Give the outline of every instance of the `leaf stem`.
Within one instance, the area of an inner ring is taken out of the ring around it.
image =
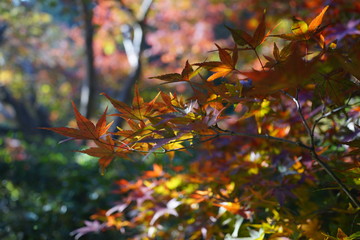
[[[255,53],[258,60],[261,65],[261,66],[264,71],[264,66],[255,48],[253,48],[253,50]]]
[[[330,111],[326,113],[325,114],[324,109],[322,115],[314,121],[311,131],[311,135],[313,139],[314,137],[316,127],[322,119],[323,119],[329,116],[346,108],[347,107],[349,107],[349,105],[344,105],[342,106],[337,108]]]

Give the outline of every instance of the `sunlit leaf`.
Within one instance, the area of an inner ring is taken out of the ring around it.
[[[323,30],[319,27],[321,25],[324,15],[327,10],[329,6],[326,6],[321,12],[321,13],[314,18],[310,23],[309,26],[306,22],[302,21],[296,20],[295,21],[291,28],[292,32],[292,33],[287,34],[273,35],[273,36],[282,38],[288,40],[293,40],[297,41],[308,40],[316,34]]]
[[[112,122],[111,122],[107,124],[106,121],[106,116],[107,108],[101,116],[96,125],[93,123],[88,119],[79,113],[74,103],[72,103],[74,111],[77,124],[79,129],[63,127],[45,128],[41,128],[44,129],[50,130],[62,135],[76,139],[89,139],[96,140],[105,135],[112,124]]]
[[[244,31],[239,29],[235,29],[228,27],[226,28],[230,31],[235,42],[237,44],[240,46],[244,46],[249,45],[247,46],[252,46],[253,38],[249,34]]]
[[[218,49],[220,61],[218,62],[215,61],[211,62],[206,62],[193,64],[198,66],[210,70],[208,71],[216,72],[209,77],[208,77],[207,81],[213,81],[216,79],[221,78],[226,76],[234,70],[236,69],[236,66],[238,58],[237,48],[236,45],[232,51],[233,55],[232,57],[226,50],[225,50],[216,45]]]

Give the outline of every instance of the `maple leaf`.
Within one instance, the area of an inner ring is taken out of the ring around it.
[[[187,60],[184,68],[181,73],[182,74],[177,73],[173,73],[150,77],[150,79],[157,79],[168,82],[174,82],[189,81],[194,76],[194,72],[191,66]]]
[[[120,179],[122,180],[115,181],[115,185],[116,183],[118,185],[120,189],[114,191],[115,193],[119,193],[121,194],[126,193],[131,191],[136,190],[143,186],[143,181],[141,180],[140,179],[135,182],[130,182],[124,179]]]
[[[360,23],[360,19],[356,19],[358,20],[351,20],[349,21],[345,24],[338,24],[334,26],[335,27],[329,29],[330,34],[327,35],[327,37],[329,41],[333,41],[335,40],[340,41],[344,38],[349,35],[360,35],[360,30],[357,29],[357,27]]]
[[[135,85],[135,91],[134,97],[132,102],[132,106],[130,106],[123,102],[112,98],[105,93],[100,93],[103,95],[111,102],[114,107],[120,113],[116,114],[112,114],[112,116],[118,116],[126,120],[131,119],[141,121],[145,120],[151,112],[152,111],[156,101],[160,94],[159,94],[151,101],[147,103],[140,97],[139,90],[137,85]]]
[[[162,166],[157,164],[153,164],[153,170],[151,171],[145,171],[143,178],[144,176],[145,180],[147,178],[154,178],[162,176],[164,174],[163,169],[163,167]]]
[[[105,215],[108,216],[112,215],[112,214],[117,212],[122,213],[129,205],[129,203],[121,203],[119,204],[118,204],[111,208],[107,211],[106,211]]]
[[[343,105],[345,100],[350,96],[350,93],[352,89],[356,88],[356,86],[353,82],[344,80],[346,77],[346,72],[342,71],[336,71],[323,75],[322,79],[318,81],[316,81],[316,86],[315,91],[321,98],[328,97],[338,106],[342,106]]]
[[[219,203],[213,203],[214,206],[222,207],[223,208],[229,212],[234,213],[232,214],[237,214],[241,216],[246,219],[249,219],[251,216],[251,212],[250,212],[238,202],[223,202]]]
[[[355,139],[349,142],[343,143],[344,144],[345,144],[353,148],[355,148],[347,155],[352,155],[357,156],[355,155],[360,155],[360,138],[356,138],[358,139]]]
[[[80,113],[76,107],[76,105],[72,102],[73,107],[78,128],[79,129],[64,127],[42,128],[40,129],[45,129],[50,130],[59,134],[75,139],[82,139],[97,140],[101,137],[106,134],[113,122],[106,124],[106,117],[107,107],[106,109],[96,124],[93,123],[88,119],[82,115]]]
[[[333,55],[337,61],[340,66],[347,72],[354,76],[355,77],[353,82],[359,87],[360,85],[360,67],[359,69],[360,61],[360,45],[355,45],[351,50],[351,54],[350,52],[349,56],[345,56],[336,50],[333,54]]]
[[[106,136],[106,141],[104,140],[99,141],[95,142],[98,146],[99,147],[92,147],[78,152],[89,154],[88,155],[99,158],[99,163],[101,170],[103,174],[104,170],[111,162],[115,157],[121,157],[126,158],[126,151],[120,151],[122,150],[121,146],[116,148],[115,143],[111,136]]]
[[[319,231],[320,225],[319,220],[316,218],[312,218],[314,219],[307,219],[305,223],[301,224],[300,227],[303,232],[304,235],[310,239],[310,238],[315,239],[324,239],[322,235]]]
[[[156,209],[155,213],[152,218],[150,222],[150,225],[154,225],[157,220],[161,217],[165,215],[172,215],[178,217],[179,215],[175,209],[180,205],[181,205],[181,202],[180,202],[175,199],[171,199],[166,205],[166,207],[160,207]]]
[[[235,42],[237,45],[242,46],[248,45],[253,49],[254,49],[263,43],[266,38],[270,33],[272,31],[269,31],[266,35],[265,14],[265,10],[264,13],[259,24],[256,29],[253,35],[254,36],[252,36],[246,32],[240,29],[234,29],[226,26],[226,28],[230,31]]]
[[[132,119],[141,120],[140,116],[135,112],[134,111],[130,106],[123,102],[112,98],[105,93],[102,93],[106,98],[110,100],[110,101],[116,110],[117,109],[120,113],[118,114],[114,114],[121,117],[125,119]]]
[[[297,45],[293,43],[295,42],[291,42],[287,45],[280,51],[278,47],[274,41],[274,44],[273,53],[274,59],[268,56],[264,56],[269,62],[268,61],[265,65],[265,67],[271,68],[274,67],[278,64],[284,62],[293,52],[293,51],[296,46]]]
[[[313,72],[313,68],[314,64],[317,60],[316,58],[310,62],[304,61],[301,55],[297,53],[293,53],[282,63],[277,66],[274,70],[262,71],[241,72],[241,74],[246,76],[252,80],[253,87],[247,91],[243,91],[243,94],[248,96],[251,95],[255,95],[259,96],[273,93],[277,91],[282,89],[300,87],[306,85],[308,82],[309,78]]]
[[[141,186],[140,188],[136,189],[130,194],[129,198],[131,201],[135,200],[136,202],[137,207],[141,207],[145,201],[154,201],[154,197],[153,196],[154,190],[149,187],[145,186]]]
[[[236,70],[236,66],[238,59],[238,52],[237,47],[236,45],[232,51],[232,56],[224,49],[215,44],[218,49],[220,61],[215,61],[199,63],[193,64],[207,69],[210,71],[215,72],[215,73],[208,78],[207,77],[207,81],[212,81],[218,78],[227,76],[228,74],[234,70]]]
[[[313,36],[318,33],[322,31],[323,29],[319,27],[321,25],[324,15],[327,10],[329,6],[326,6],[320,13],[320,14],[315,17],[310,23],[309,26],[305,21],[294,19],[294,22],[291,28],[292,32],[292,33],[287,34],[273,35],[271,36],[278,37],[288,40],[297,40],[299,41],[304,40],[308,40]]]
[[[340,240],[344,240],[348,239],[348,237],[339,227],[337,233],[337,238]]]
[[[79,152],[85,153],[91,156],[98,157],[99,159],[99,163],[101,166],[102,171],[108,166],[113,159],[114,158],[114,154],[115,152],[109,149],[105,148],[95,147],[93,147],[88,149],[80,151]]]
[[[349,236],[343,232],[344,231],[340,228],[338,228],[336,237],[333,237],[328,235],[324,233],[321,234],[327,237],[326,239],[337,240],[354,240],[359,239],[360,235],[360,231],[354,233]]]
[[[184,133],[180,133],[177,135],[175,135],[172,129],[167,127],[166,129],[165,127],[165,131],[155,131],[156,135],[158,135],[159,138],[154,137],[154,136],[139,140],[135,143],[145,143],[156,144],[152,146],[150,151],[148,151],[147,155],[144,157],[146,158],[151,154],[157,150],[157,149],[162,148],[169,151],[167,153],[171,160],[174,156],[174,154],[173,150],[176,149],[183,148],[183,145],[177,141],[181,142],[181,138]],[[154,171],[156,170],[154,165]],[[158,167],[157,170],[159,170]]]
[[[71,232],[70,235],[75,237],[76,240],[77,240],[82,236],[88,233],[94,232],[97,233],[103,230],[107,227],[107,224],[105,223],[101,223],[100,225],[100,222],[95,220],[96,221],[84,221],[84,222],[86,226],[84,227],[79,228]]]

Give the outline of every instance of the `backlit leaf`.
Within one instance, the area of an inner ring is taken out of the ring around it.
[[[262,18],[254,33],[252,41],[252,46],[255,48],[261,44],[265,39],[266,30],[265,19],[265,11],[264,14],[263,13]]]
[[[210,70],[208,71],[216,72],[209,77],[208,77],[207,81],[213,81],[216,79],[221,78],[226,76],[234,70],[236,69],[237,60],[238,60],[237,46],[236,45],[232,51],[233,56],[231,58],[231,55],[225,50],[216,45],[218,49],[220,61],[218,62],[215,61],[199,63],[193,64],[198,66]]]
[[[235,42],[237,44],[240,46],[244,46],[247,45],[252,47],[253,38],[249,34],[244,31],[239,29],[235,29],[228,27],[226,28],[230,31]]]
[[[190,81],[191,77],[193,77],[193,74],[194,72],[191,66],[187,60],[184,68],[181,73],[182,74],[177,73],[173,73],[150,77],[150,79],[157,79],[162,80],[168,82],[177,82],[186,81]]]
[[[292,25],[291,29],[294,35],[299,36],[303,35],[307,32],[309,28],[306,22],[302,21],[295,21]]]
[[[93,123],[88,119],[79,113],[74,103],[72,103],[77,124],[79,129],[63,127],[45,128],[41,128],[53,131],[62,135],[76,139],[82,139],[97,140],[104,135],[105,135],[112,124],[112,122],[106,124],[106,116],[107,108],[104,112],[98,121],[96,125]]]
[[[310,23],[308,28],[308,32],[309,31],[313,32],[317,30],[317,28],[321,25],[324,15],[327,10],[329,6],[326,6],[321,12],[321,13],[314,18]]]
[[[342,240],[347,240],[348,238],[348,236],[340,229],[342,228],[338,228],[337,235],[337,239]]]
[[[310,23],[309,25],[305,22],[303,21],[295,20],[294,24],[293,24],[291,29],[292,33],[287,34],[273,35],[271,36],[279,37],[287,40],[296,41],[308,40],[316,34],[322,31],[323,30],[319,27],[321,24],[325,13],[328,8],[328,6],[326,6],[321,12],[321,13],[314,18]]]

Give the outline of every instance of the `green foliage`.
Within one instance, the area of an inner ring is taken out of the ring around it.
[[[112,182],[114,178],[115,172],[108,172],[106,177],[100,176],[94,159],[87,160],[81,155],[74,153],[74,149],[64,145],[58,145],[56,140],[51,138],[41,139],[34,138],[32,144],[8,137],[1,142],[2,150],[0,154],[0,199],[0,213],[1,217],[0,226],[0,238],[6,240],[31,239],[35,240],[44,239],[70,239],[69,233],[75,228],[76,224],[81,224],[83,219],[89,217],[89,213],[97,210],[100,205],[104,207],[112,201],[112,197],[106,199]],[[22,151],[24,155],[21,159],[16,159],[16,154]],[[109,233],[109,237],[117,234]],[[103,239],[94,237],[90,239]],[[15,143],[17,149],[13,148]]]

